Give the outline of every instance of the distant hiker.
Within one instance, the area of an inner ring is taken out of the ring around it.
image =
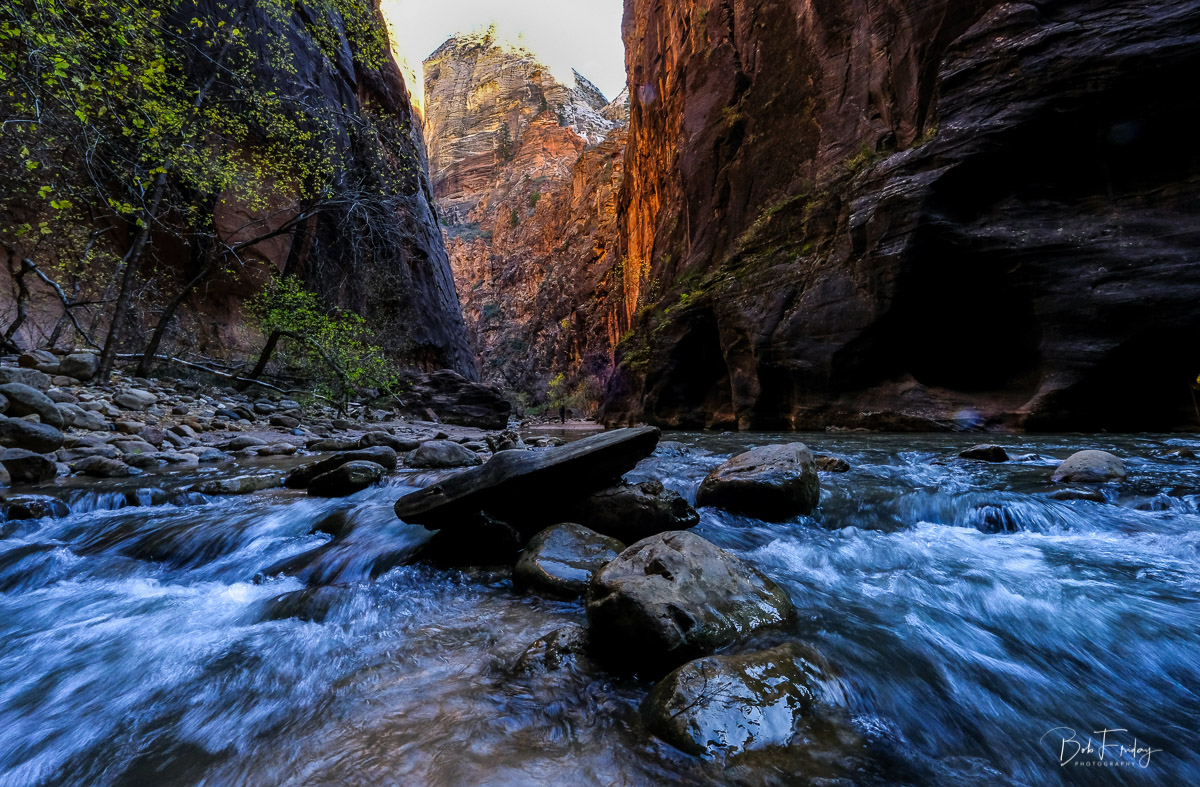
[[[560,422],[565,425],[566,412],[566,408],[563,404],[560,408]]]

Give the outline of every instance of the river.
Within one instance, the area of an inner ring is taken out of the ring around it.
[[[308,620],[272,613],[271,599],[303,589],[297,578],[261,576],[263,569],[329,540],[326,530],[352,522],[387,535],[392,550],[419,546],[426,531],[399,524],[390,509],[397,497],[437,477],[405,472],[346,501],[323,501],[277,492],[239,498],[168,497],[170,503],[122,508],[126,495],[76,491],[69,517],[0,524],[0,785],[132,785],[801,784],[827,774],[846,784],[1060,784],[1182,785],[1200,781],[1200,461],[1163,457],[1164,447],[1200,444],[1166,435],[999,437],[1015,460],[999,466],[953,459],[979,436],[832,434],[807,435],[674,433],[629,478],[656,478],[691,500],[704,473],[746,446],[797,439],[852,463],[849,473],[822,475],[822,505],[814,516],[774,525],[703,508],[697,533],[743,557],[787,589],[800,612],[797,622],[770,637],[806,642],[834,666],[846,689],[849,738],[799,740],[785,757],[706,762],[677,752],[644,733],[637,708],[649,685],[586,668],[518,678],[507,669],[527,645],[553,628],[584,620],[582,604],[516,595],[504,571],[399,566],[370,581],[370,563],[348,562],[337,588],[321,592]],[[1081,447],[1107,449],[1126,459],[1130,478],[1101,501],[1050,499],[1047,477],[1057,462]],[[1086,751],[1087,735],[1103,730],[1138,752]]]

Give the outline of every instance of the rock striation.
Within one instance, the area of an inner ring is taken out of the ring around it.
[[[990,0],[891,0],[879,3],[626,0],[625,21],[631,121],[619,208],[624,314],[633,327],[618,349],[620,371],[611,382],[605,416],[612,424],[642,420],[669,427],[812,428],[835,425],[898,429],[985,428],[1067,429],[1165,428],[1195,422],[1188,387],[1195,370],[1179,365],[1175,350],[1199,338],[1200,158],[1181,119],[1196,114],[1197,96],[1177,89],[1200,73],[1200,2],[1189,0],[1027,3]]]

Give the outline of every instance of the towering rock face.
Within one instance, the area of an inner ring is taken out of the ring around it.
[[[621,209],[623,315],[634,327],[620,347],[606,415],[611,422],[642,420],[678,427],[810,428],[836,424],[881,427],[1151,428],[1195,421],[1188,386],[1198,370],[1183,350],[1200,338],[1200,157],[1182,122],[1200,107],[1195,91],[1179,90],[1200,75],[1200,3],[1195,0],[1065,0],[1037,4],[983,0],[887,0],[881,4],[835,0],[626,0],[625,34],[631,93],[631,122]]]
[[[426,137],[431,156],[431,171],[463,311],[485,380],[535,399],[543,393],[552,374],[563,373],[570,386],[588,388],[597,402],[612,366],[612,351],[621,333],[617,245],[616,198],[622,180],[625,143],[623,102],[610,103],[578,73],[573,88],[561,84],[527,52],[498,47],[489,35],[453,38],[426,61]]]
[[[322,142],[337,160],[336,183],[325,196],[326,204],[298,228],[242,250],[226,273],[210,277],[182,307],[162,350],[228,358],[258,352],[262,339],[249,327],[243,301],[261,287],[271,269],[283,270],[292,258],[294,271],[331,304],[363,315],[376,330],[378,343],[400,360],[425,369],[449,368],[474,379],[477,375],[441,232],[436,219],[420,122],[413,114],[403,77],[389,54],[373,65],[362,62],[347,23],[325,4],[300,3],[290,6],[250,3],[236,13],[247,40],[248,77],[257,89],[287,96],[328,122],[320,126]],[[146,284],[139,295],[143,308],[126,334],[138,338],[123,350],[139,352],[162,307],[202,267],[197,244],[159,236],[152,238],[143,268]],[[300,211],[227,193],[212,195],[211,231],[220,242],[231,246],[289,223]],[[54,336],[69,346],[76,338],[62,331],[62,308],[55,293],[34,284],[29,318],[17,339],[25,346],[39,346]],[[78,261],[38,258],[79,301],[102,302],[107,269],[92,271],[100,285],[74,274]],[[123,227],[98,234],[93,257],[119,259],[131,240]],[[214,0],[201,0],[185,12],[197,26],[224,24],[230,9]],[[403,182],[388,181],[388,193],[368,213],[360,193],[379,194],[381,187],[372,169],[381,160],[404,172]],[[211,55],[176,65],[201,84],[213,66]],[[0,205],[0,230],[20,221],[6,194]],[[363,6],[367,24],[385,25],[374,2]],[[14,270],[16,259],[0,245],[0,271]],[[272,69],[272,56],[290,64],[288,69]],[[82,309],[74,313],[87,325],[92,318]],[[234,94],[223,99],[232,104],[243,98]]]

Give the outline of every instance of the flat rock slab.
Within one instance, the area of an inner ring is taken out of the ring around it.
[[[506,451],[495,455],[483,466],[462,471],[438,484],[401,498],[394,506],[400,520],[434,530],[454,529],[455,525],[474,521],[482,511],[517,528],[528,538],[547,525],[562,522],[581,499],[614,483],[655,450],[660,434],[658,428],[642,427],[609,431],[560,447],[536,451]]]

